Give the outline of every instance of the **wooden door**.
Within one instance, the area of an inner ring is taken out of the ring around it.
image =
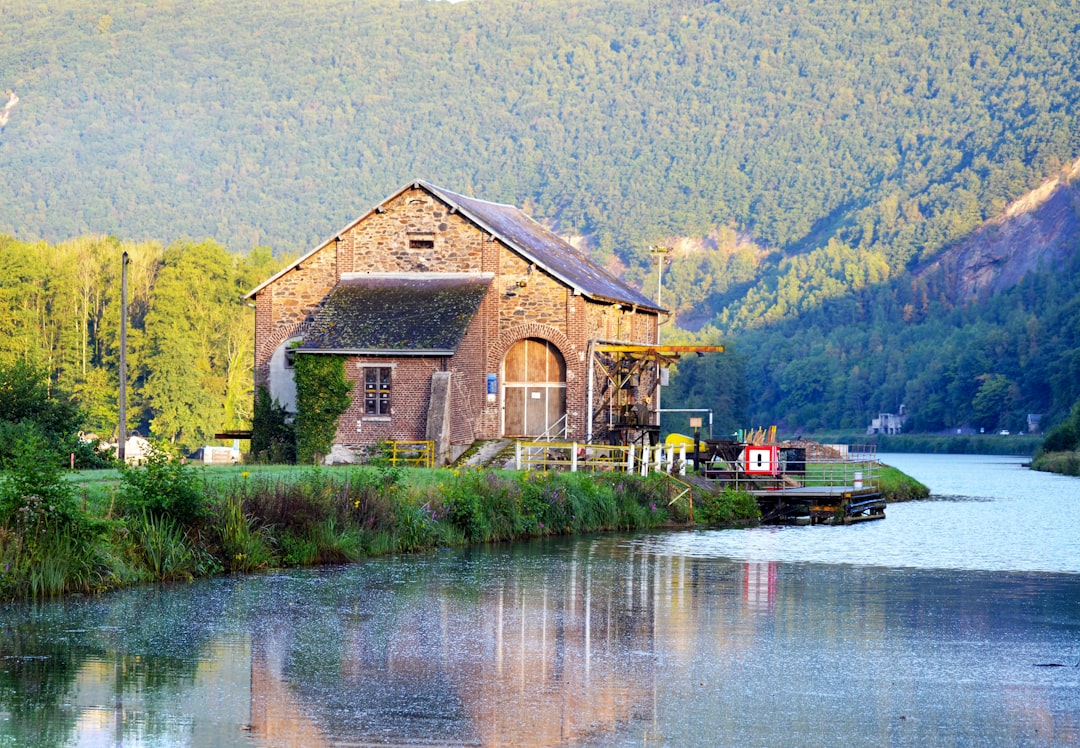
[[[519,341],[509,348],[503,363],[504,435],[516,437],[562,437],[565,433],[565,391],[566,369],[563,358],[555,346],[545,340],[529,338]]]

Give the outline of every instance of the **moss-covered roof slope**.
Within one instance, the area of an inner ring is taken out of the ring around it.
[[[490,274],[385,274],[345,275],[327,297],[297,351],[313,353],[424,355],[451,355],[456,351],[492,279]]]

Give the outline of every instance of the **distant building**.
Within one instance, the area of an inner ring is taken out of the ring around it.
[[[898,434],[902,431],[906,416],[903,405],[901,405],[899,414],[889,413],[880,413],[877,417],[873,419],[866,432],[868,435],[881,434]]]
[[[1041,433],[1041,420],[1044,414],[1028,414],[1026,421],[1027,433],[1032,434],[1037,434]]]

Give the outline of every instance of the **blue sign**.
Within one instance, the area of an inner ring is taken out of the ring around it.
[[[498,392],[497,378],[497,374],[489,373],[487,376],[487,394],[492,395],[496,395]]]

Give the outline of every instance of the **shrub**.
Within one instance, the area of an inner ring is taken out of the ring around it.
[[[700,497],[699,510],[697,516],[703,524],[722,524],[751,519],[757,519],[760,515],[756,499],[752,494],[729,487],[725,487],[722,491],[706,493]]]
[[[24,525],[31,524],[38,530],[43,530],[46,525],[60,530],[69,530],[73,524],[80,524],[83,518],[76,501],[74,488],[63,476],[57,462],[42,455],[49,455],[45,437],[35,428],[25,430],[21,440],[14,445],[6,462],[7,473],[0,488],[0,521],[10,526],[15,520]]]
[[[296,462],[296,438],[289,414],[284,407],[273,400],[267,387],[260,385],[257,391],[254,407],[250,459],[255,462],[266,464],[291,464]]]
[[[141,467],[123,467],[121,476],[123,500],[127,513],[137,515],[143,512],[154,518],[168,517],[188,526],[201,522],[207,515],[206,501],[194,471],[179,459],[172,457],[162,450],[154,449]]]

